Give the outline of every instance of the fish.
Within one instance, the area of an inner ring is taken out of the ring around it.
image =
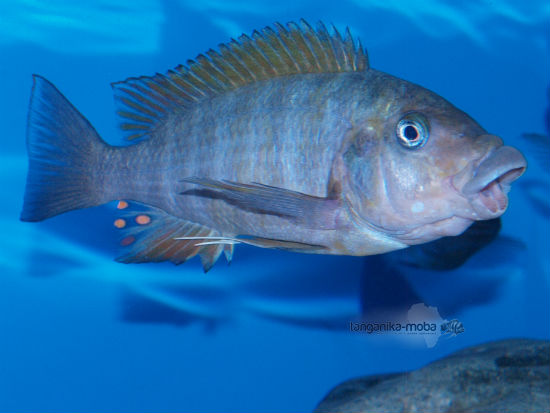
[[[461,322],[456,319],[454,319],[441,324],[440,329],[442,334],[450,334],[451,337],[457,336],[459,334],[463,333],[465,330],[462,322]]]
[[[527,245],[519,239],[506,235],[500,234],[501,224],[500,219],[474,222],[461,236],[446,237],[424,244],[378,256],[366,257],[368,261],[361,284],[361,313],[366,316],[384,314],[398,314],[405,315],[412,305],[421,302],[437,307],[441,314],[456,314],[473,307],[487,304],[499,298],[510,280],[525,274],[528,268],[527,257]],[[452,298],[447,292],[451,284],[453,292]]]
[[[544,114],[545,134],[533,132],[521,134],[523,141],[527,142],[529,146],[529,153],[537,162],[545,174],[550,173],[550,85],[547,88],[547,99],[548,103]]]
[[[452,237],[443,237],[428,243],[416,245],[406,249],[397,251],[390,253],[385,256],[389,263],[430,270],[444,271],[456,269],[462,266],[466,261],[480,250],[484,248],[495,240],[499,234],[501,227],[501,218],[493,219],[475,222],[460,235]]]
[[[235,245],[242,244],[303,253],[360,256],[381,254],[463,233],[473,222],[498,218],[507,210],[510,185],[524,173],[527,163],[521,152],[489,133],[470,116],[428,89],[371,68],[366,50],[347,28],[344,35],[320,22],[314,28],[304,20],[283,25],[278,23],[221,45],[166,73],[131,78],[113,84],[121,130],[133,145],[113,146],[104,141],[81,113],[46,78],[34,74],[27,128],[28,172],[21,221],[41,221],[72,210],[91,207],[118,200],[125,215],[114,222],[123,233],[121,263],[166,262],[180,264],[197,255],[207,272],[222,254],[231,262]],[[128,203],[139,206],[137,213],[127,208]]]
[[[550,188],[550,182],[548,179],[550,172],[550,85],[547,89],[547,93],[548,103],[544,115],[546,133],[524,133],[521,135],[523,142],[527,143],[526,155],[536,161],[542,173],[534,175],[536,177],[528,180],[522,180],[521,187],[525,196],[534,210],[544,217],[550,217],[550,203],[547,195]]]
[[[523,140],[528,143],[530,151],[530,155],[535,159],[540,166],[541,170],[546,174],[550,173],[550,135],[546,135],[538,133],[524,133],[520,136],[522,136]]]
[[[550,183],[548,179],[548,173],[532,179],[523,179],[521,187],[523,194],[528,201],[533,210],[539,215],[545,218],[550,217],[550,201],[548,198],[548,194],[550,190]]]

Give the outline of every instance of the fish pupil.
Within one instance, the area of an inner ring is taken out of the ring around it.
[[[423,147],[429,136],[429,125],[428,121],[422,113],[414,112],[403,115],[405,116],[398,122],[397,126],[396,135],[400,144],[406,148],[413,149]]]
[[[413,141],[417,139],[419,134],[418,133],[417,129],[413,126],[409,125],[405,127],[404,132],[405,137],[410,141]]]

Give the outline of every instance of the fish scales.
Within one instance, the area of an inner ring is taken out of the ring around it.
[[[229,261],[236,243],[301,252],[355,255],[379,254],[463,233],[473,222],[498,218],[507,209],[510,184],[525,172],[526,163],[521,153],[485,131],[476,121],[433,92],[371,68],[361,44],[346,30],[344,37],[320,24],[314,29],[304,20],[257,31],[206,53],[164,75],[134,78],[113,84],[123,131],[135,145],[117,147],[106,144],[90,124],[48,80],[35,75],[28,122],[29,175],[21,220],[38,221],[69,211],[123,199],[136,207],[114,223],[124,233],[122,262],[155,262],[168,260],[178,264],[198,254],[207,272],[223,251]]]
[[[131,165],[134,176],[125,171],[121,176],[116,169],[108,173],[113,196],[134,200],[158,207],[176,216],[217,229],[224,235],[232,236],[242,233],[253,233],[259,236],[287,239],[289,231],[294,232],[294,241],[311,242],[311,228],[300,234],[288,220],[248,212],[220,201],[194,197],[172,197],[193,185],[181,185],[181,179],[188,176],[208,176],[214,179],[225,179],[238,182],[267,182],[271,185],[320,197],[326,197],[333,161],[345,137],[353,126],[353,113],[342,109],[346,101],[354,101],[354,94],[361,94],[365,100],[368,87],[365,73],[341,73],[278,78],[261,82],[203,101],[182,115],[172,117],[152,134],[151,139],[141,142],[131,152],[126,148],[112,148],[118,159],[109,159],[108,165]],[[130,183],[135,184],[121,195],[119,190]],[[326,236],[321,230],[319,236]]]

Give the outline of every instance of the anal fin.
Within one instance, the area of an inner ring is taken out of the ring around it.
[[[221,254],[224,248],[224,245],[212,245],[208,246],[204,246],[200,251],[199,254],[204,271],[207,272],[211,269]]]
[[[124,233],[121,244],[126,250],[124,254],[117,258],[117,261],[125,263],[140,263],[170,261],[175,264],[180,264],[199,254],[205,272],[211,269],[224,249],[224,245],[197,245],[196,241],[178,239],[182,237],[206,237],[219,236],[218,232],[210,228],[178,218],[159,209],[139,204],[133,204],[122,218],[115,220],[115,226],[121,229]],[[128,203],[122,201],[119,205],[119,209],[128,209]]]

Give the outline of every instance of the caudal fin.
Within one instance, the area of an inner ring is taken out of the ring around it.
[[[92,126],[60,92],[48,81],[42,77],[35,75],[28,117],[27,136],[27,147],[29,159],[29,167],[23,209],[20,217],[22,221],[40,221],[71,210],[99,205],[105,202],[101,189],[95,182],[94,165],[107,147]]]

